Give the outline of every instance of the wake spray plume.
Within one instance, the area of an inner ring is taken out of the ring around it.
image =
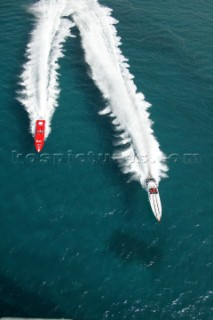
[[[123,151],[119,151],[115,152],[115,157],[119,162],[124,173],[129,173],[145,187],[145,180],[151,177],[154,178],[158,185],[161,178],[166,176],[167,168],[164,161],[165,158],[160,149],[159,144],[153,133],[152,126],[148,111],[150,104],[146,102],[143,94],[138,92],[133,80],[134,77],[130,74],[127,60],[123,55],[120,48],[120,39],[117,35],[115,25],[117,22],[111,15],[111,9],[102,6],[95,0],[67,0],[67,8],[80,32],[82,44],[85,54],[85,59],[91,70],[91,76],[107,102],[107,107],[99,114],[109,114],[112,118],[112,122],[116,129],[118,138],[116,143],[124,146]]]
[[[106,108],[99,113],[109,115],[115,128],[117,139],[115,144],[123,146],[122,151],[116,151],[114,156],[119,162],[123,172],[128,173],[145,187],[146,179],[153,177],[158,185],[161,179],[166,176],[167,167],[165,163],[165,158],[153,133],[152,126],[148,110],[150,104],[146,102],[143,94],[138,92],[133,80],[133,76],[129,71],[129,66],[120,49],[120,41],[115,26],[117,22],[111,15],[111,9],[102,6],[95,0],[42,0],[30,8],[36,19],[35,27],[32,33],[30,42],[27,47],[27,59],[21,79],[22,90],[19,94],[19,101],[25,106],[31,121],[31,131],[34,135],[36,118],[44,118],[46,122],[46,138],[50,131],[50,121],[57,104],[57,99],[59,94],[58,81],[58,60],[62,55],[63,42],[71,33],[71,27],[75,25],[79,28],[82,44],[85,54],[85,59],[91,70],[91,76],[107,103]],[[67,20],[67,16],[71,17],[74,21]]]
[[[45,137],[46,139],[50,132],[50,122],[54,111],[57,106],[57,100],[59,95],[58,78],[58,74],[57,70],[59,69],[58,61],[63,55],[63,45],[66,39],[70,34],[70,30],[73,24],[70,20],[64,18],[64,11],[66,7],[66,0],[42,0],[30,7],[30,11],[35,17],[35,26],[32,32],[29,44],[27,46],[26,55],[27,59],[21,78],[21,82],[22,90],[19,92],[18,99],[24,106],[29,115],[31,123],[30,128],[31,133],[34,135],[35,129],[35,123],[37,119],[42,119],[46,120],[46,126]]]

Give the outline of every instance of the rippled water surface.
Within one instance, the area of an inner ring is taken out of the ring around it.
[[[127,177],[121,174],[116,163],[106,161],[97,154],[113,154],[113,132],[109,120],[97,114],[105,102],[89,77],[78,32],[74,30],[76,37],[67,41],[65,47],[65,57],[60,60],[60,101],[52,122],[52,131],[46,143],[42,159],[35,155],[27,114],[15,98],[19,89],[18,78],[22,70],[25,50],[34,21],[27,11],[30,0],[9,0],[0,2],[0,95],[1,99],[0,118],[1,141],[0,145],[1,159],[0,182],[1,186],[0,245],[0,316],[70,318],[77,320],[126,319],[131,320],[182,319],[212,320],[212,209],[212,158],[213,53],[213,1],[183,0],[150,1],[140,0],[103,0],[102,3],[113,8],[113,16],[121,22],[117,26],[123,44],[122,49],[129,60],[138,87],[152,104],[151,117],[154,122],[154,130],[164,152],[168,156],[169,178],[159,183],[163,207],[163,220],[158,225],[151,212],[146,194],[136,182],[127,183]],[[87,154],[94,153],[96,161],[82,159],[78,154]],[[196,154],[191,159],[184,154]]]

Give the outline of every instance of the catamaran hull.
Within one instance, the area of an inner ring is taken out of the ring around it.
[[[159,191],[157,187],[157,185],[154,179],[147,179],[147,188],[148,196],[152,211],[153,211],[154,215],[158,221],[160,221],[162,217],[162,207],[160,198]]]
[[[162,207],[160,198],[159,194],[154,194],[156,195],[149,195],[149,201],[153,212],[157,220],[160,221],[162,217]]]

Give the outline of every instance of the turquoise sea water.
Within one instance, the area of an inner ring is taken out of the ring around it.
[[[122,50],[129,59],[136,84],[153,106],[151,112],[155,133],[166,156],[172,155],[168,163],[170,169],[169,178],[159,183],[163,207],[163,218],[160,224],[156,222],[150,208],[146,194],[136,182],[127,183],[127,177],[121,174],[116,163],[97,160],[97,154],[112,154],[114,148],[112,144],[113,133],[109,120],[96,114],[105,103],[89,76],[78,32],[74,30],[77,37],[66,42],[65,56],[60,62],[60,82],[61,92],[59,104],[52,121],[52,130],[42,154],[49,153],[50,159],[45,162],[35,155],[32,138],[28,131],[29,125],[27,113],[15,99],[18,88],[18,77],[22,70],[25,50],[34,21],[26,10],[31,0],[0,0],[0,51],[1,145],[1,162],[0,181],[1,185],[0,246],[0,316],[39,317],[60,317],[78,320],[124,319],[131,320],[182,319],[211,320],[213,302],[212,273],[212,170],[213,150],[212,146],[213,64],[213,34],[213,1],[181,0],[154,1],[134,0],[117,1],[105,0],[101,2],[114,9],[113,16],[121,22],[116,26],[123,42]],[[96,156],[96,161],[84,161],[75,155],[93,152]],[[199,154],[193,157],[194,164],[184,154]]]

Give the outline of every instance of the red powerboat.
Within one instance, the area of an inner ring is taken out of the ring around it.
[[[42,149],[44,145],[45,135],[45,120],[37,120],[36,123],[35,134],[34,139],[35,143],[35,147],[38,153],[39,152],[42,150]]]

